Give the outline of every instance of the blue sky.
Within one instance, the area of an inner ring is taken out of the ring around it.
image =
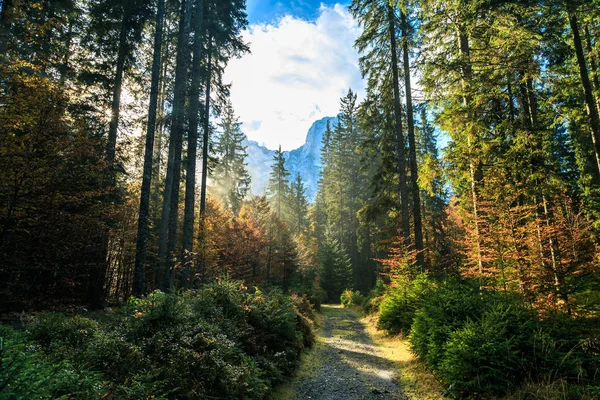
[[[236,113],[248,138],[273,149],[281,145],[284,150],[296,149],[304,143],[308,130],[313,122],[324,117],[337,115],[339,108],[339,100],[351,87],[362,99],[364,92],[364,84],[358,66],[358,55],[353,45],[361,30],[348,12],[346,2],[303,0],[249,0],[247,4],[250,23],[242,38],[249,44],[251,53],[230,61],[225,73],[225,80],[232,83],[231,100]]]
[[[261,23],[269,23],[282,17],[289,15],[309,20],[315,20],[318,16],[318,11],[321,5],[332,6],[338,3],[344,3],[344,1],[310,0],[247,0],[247,11],[250,24]]]

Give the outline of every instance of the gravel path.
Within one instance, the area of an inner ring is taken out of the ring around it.
[[[305,365],[303,369],[308,372],[299,376],[292,384],[292,393],[289,399],[298,400],[338,400],[391,399],[406,399],[396,379],[397,375],[397,367],[369,337],[366,333],[364,324],[360,322],[357,314],[352,311],[336,306],[322,306],[323,314],[323,324],[318,334],[320,343],[312,352],[309,361],[312,365]]]

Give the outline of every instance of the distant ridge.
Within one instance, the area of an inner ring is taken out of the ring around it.
[[[321,156],[320,152],[322,144],[322,140],[326,127],[327,121],[329,121],[332,129],[337,125],[338,121],[337,117],[325,117],[313,123],[308,132],[304,144],[298,148],[294,150],[284,152],[284,156],[286,161],[286,167],[290,173],[290,180],[294,179],[299,172],[306,187],[306,194],[309,201],[313,201],[317,193],[319,176],[321,168]],[[259,195],[264,194],[267,186],[272,163],[275,151],[258,144],[256,141],[246,140],[244,144],[247,148],[248,156],[247,161],[249,173],[252,179],[251,190],[254,195]]]

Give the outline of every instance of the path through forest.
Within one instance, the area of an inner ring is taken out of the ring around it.
[[[406,399],[397,380],[398,366],[367,334],[365,325],[354,311],[333,305],[324,305],[322,326],[319,331],[318,343],[304,360],[298,375],[284,393],[279,393],[276,398],[283,400],[315,399],[319,400]]]

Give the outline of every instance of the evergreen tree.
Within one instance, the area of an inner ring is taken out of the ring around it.
[[[148,237],[148,228],[151,186],[153,166],[154,141],[156,129],[156,121],[158,101],[163,30],[165,7],[164,0],[158,0],[157,6],[153,53],[152,76],[148,117],[144,158],[143,173],[138,221],[138,227],[133,288],[133,296],[141,296],[144,292],[145,283],[146,253]]]
[[[290,185],[290,196],[289,200],[290,216],[290,230],[297,236],[304,232],[307,227],[308,202],[306,198],[304,184],[299,173],[298,173],[295,180]]]
[[[359,212],[364,206],[368,196],[367,188],[371,171],[367,168],[363,168],[361,143],[364,139],[363,134],[359,128],[357,116],[356,94],[350,89],[345,97],[340,99],[340,113],[338,117],[338,123],[332,131],[328,125],[323,139],[321,179],[315,205],[315,225],[314,232],[320,244],[324,239],[324,232],[328,231],[335,234],[338,242],[350,257],[352,268],[352,276],[355,286],[365,290],[369,290],[367,277],[373,275],[367,271],[370,267],[370,242],[359,220]]]
[[[374,97],[384,97],[388,100],[386,106],[391,107],[393,126],[395,156],[397,160],[396,170],[397,174],[396,183],[398,187],[401,229],[404,240],[404,245],[408,248],[411,242],[410,235],[409,205],[406,166],[407,168],[406,144],[402,122],[402,103],[400,89],[400,68],[398,54],[399,31],[398,27],[402,26],[398,11],[392,2],[381,0],[374,1],[360,0],[354,0],[350,7],[350,11],[363,28],[363,32],[356,42],[355,46],[361,55],[359,62],[363,76],[367,76],[367,93]]]
[[[407,14],[408,10],[401,8],[401,22],[402,42],[403,64],[403,71],[405,86],[407,127],[409,150],[409,164],[412,201],[412,211],[416,257],[416,264],[423,272],[424,263],[422,221],[420,193],[418,183],[418,170],[416,152],[415,130],[410,71],[409,50],[409,43],[411,46],[412,27],[408,19]]]
[[[182,0],[179,18],[179,26],[177,46],[177,57],[173,101],[173,117],[171,128],[165,184],[163,195],[163,203],[159,239],[159,252],[158,256],[159,262],[160,288],[164,290],[171,290],[173,283],[172,271],[175,265],[175,252],[178,230],[179,189],[181,178],[181,168],[184,122],[184,109],[187,90],[186,86],[189,51],[189,39],[191,11],[191,0]]]
[[[350,259],[337,240],[330,232],[326,232],[325,239],[319,249],[319,267],[320,285],[327,293],[328,297],[328,301],[334,302],[338,301],[342,292],[346,289],[351,287],[352,283],[352,267]]]
[[[289,196],[289,185],[288,178],[290,174],[285,167],[285,160],[280,145],[274,156],[267,189],[267,195],[271,205],[275,211],[278,218],[284,219],[288,216],[287,204],[287,200]]]
[[[202,157],[202,174],[200,208],[200,214],[204,211],[206,202],[209,155],[210,130],[211,90],[221,98],[228,96],[228,87],[221,82],[224,70],[229,60],[234,57],[238,57],[249,50],[248,46],[242,40],[241,33],[248,23],[245,7],[245,0],[231,0],[221,1],[211,0],[207,6],[206,25],[206,39],[207,65],[205,79],[205,95],[203,123],[204,127],[202,143],[203,148]]]
[[[196,175],[197,153],[199,120],[200,100],[200,93],[202,78],[202,62],[204,57],[203,44],[203,25],[207,23],[204,19],[205,5],[204,0],[195,0],[191,18],[193,27],[193,42],[191,46],[192,59],[191,66],[191,76],[187,109],[188,132],[186,169],[185,176],[185,190],[182,251],[181,258],[183,266],[182,283],[184,287],[190,287],[191,281],[191,270],[193,270],[193,246],[195,221]]]
[[[446,213],[447,194],[443,174],[443,167],[439,156],[438,145],[434,128],[428,120],[426,104],[422,104],[417,108],[420,108],[420,123],[419,128],[416,132],[417,149],[419,150],[416,155],[419,167],[419,186],[424,224],[424,264],[428,270],[436,274],[441,273],[450,268],[449,249],[448,239],[445,232],[445,227],[447,218]]]
[[[248,192],[250,185],[250,177],[247,170],[245,160],[247,156],[246,148],[243,144],[245,137],[240,128],[241,124],[236,117],[233,109],[230,103],[227,103],[219,125],[221,132],[216,145],[216,153],[219,160],[212,174],[216,184],[215,190],[225,206],[233,211],[234,215],[238,214],[243,200]]]

